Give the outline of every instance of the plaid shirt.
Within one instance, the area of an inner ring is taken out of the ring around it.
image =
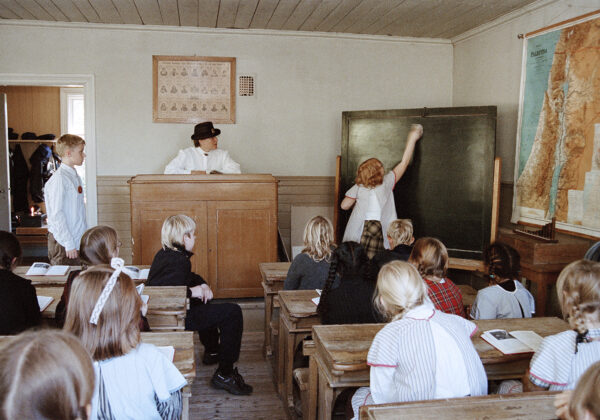
[[[465,314],[461,293],[457,286],[449,279],[445,278],[442,282],[434,282],[427,279],[424,279],[428,287],[428,295],[436,309],[446,313],[458,315],[464,318]]]

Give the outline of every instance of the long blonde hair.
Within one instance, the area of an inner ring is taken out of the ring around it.
[[[403,261],[393,261],[384,265],[378,274],[376,290],[374,296],[374,305],[383,316],[388,320],[394,320],[402,318],[408,311],[424,303],[427,296],[427,286],[413,265]]]
[[[578,333],[583,334],[587,332],[587,321],[589,320],[597,322],[600,321],[600,263],[587,260],[578,260],[566,266],[559,275],[556,285],[559,303],[564,317],[569,323]]]
[[[304,243],[304,248],[301,252],[308,254],[314,261],[318,262],[324,260],[324,259],[329,260],[332,253],[333,239],[333,227],[331,222],[327,218],[320,216],[315,216],[307,222],[304,231],[303,239]]]
[[[91,358],[77,338],[70,334],[57,330],[40,330],[25,332],[13,338],[0,352],[0,419],[43,419],[64,420],[87,419],[87,406],[91,403],[94,387],[95,376]]]
[[[114,270],[108,265],[94,266],[83,272],[75,279],[72,286],[64,329],[80,338],[83,345],[92,356],[94,360],[102,360],[126,354],[137,346],[140,341],[140,333],[139,326],[141,317],[140,310],[142,303],[139,295],[131,278],[125,274],[121,273],[114,288],[110,293],[99,317],[97,325],[90,323],[90,318],[95,305],[103,289]]]

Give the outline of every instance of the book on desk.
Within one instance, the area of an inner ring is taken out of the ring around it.
[[[481,338],[499,350],[504,354],[514,354],[531,353],[536,352],[539,348],[543,339],[540,335],[532,331],[513,331],[509,332],[501,329],[497,329],[493,330],[489,330],[482,333]]]

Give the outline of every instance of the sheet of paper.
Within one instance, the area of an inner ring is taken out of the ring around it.
[[[40,308],[40,312],[43,312],[50,304],[54,299],[53,297],[45,296],[37,296],[38,304]]]
[[[491,330],[483,333],[481,337],[490,344],[505,354],[510,354],[529,353],[534,351],[533,349],[520,341],[508,332],[504,330]]]
[[[149,295],[141,295],[141,298],[144,304],[147,304],[149,300]]]
[[[311,299],[314,304],[317,305],[319,304],[320,300],[320,296],[318,297],[314,297],[316,298]]]
[[[510,334],[526,345],[532,349],[537,352],[544,338],[532,331],[511,331]]]

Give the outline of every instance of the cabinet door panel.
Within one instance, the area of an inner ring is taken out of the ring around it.
[[[276,209],[273,202],[265,201],[233,201],[208,203],[209,278],[215,297],[246,297],[262,295],[261,279],[258,264],[262,262],[276,260]]]
[[[134,207],[132,224],[133,258],[134,264],[145,265],[151,264],[156,253],[161,247],[161,233],[163,222],[167,217],[178,214],[185,214],[194,219],[196,226],[196,239],[192,261],[192,270],[206,278],[208,273],[206,255],[206,205],[203,201],[185,206],[180,205],[167,205],[161,204],[160,209],[156,209],[156,206],[149,204],[142,204]]]

